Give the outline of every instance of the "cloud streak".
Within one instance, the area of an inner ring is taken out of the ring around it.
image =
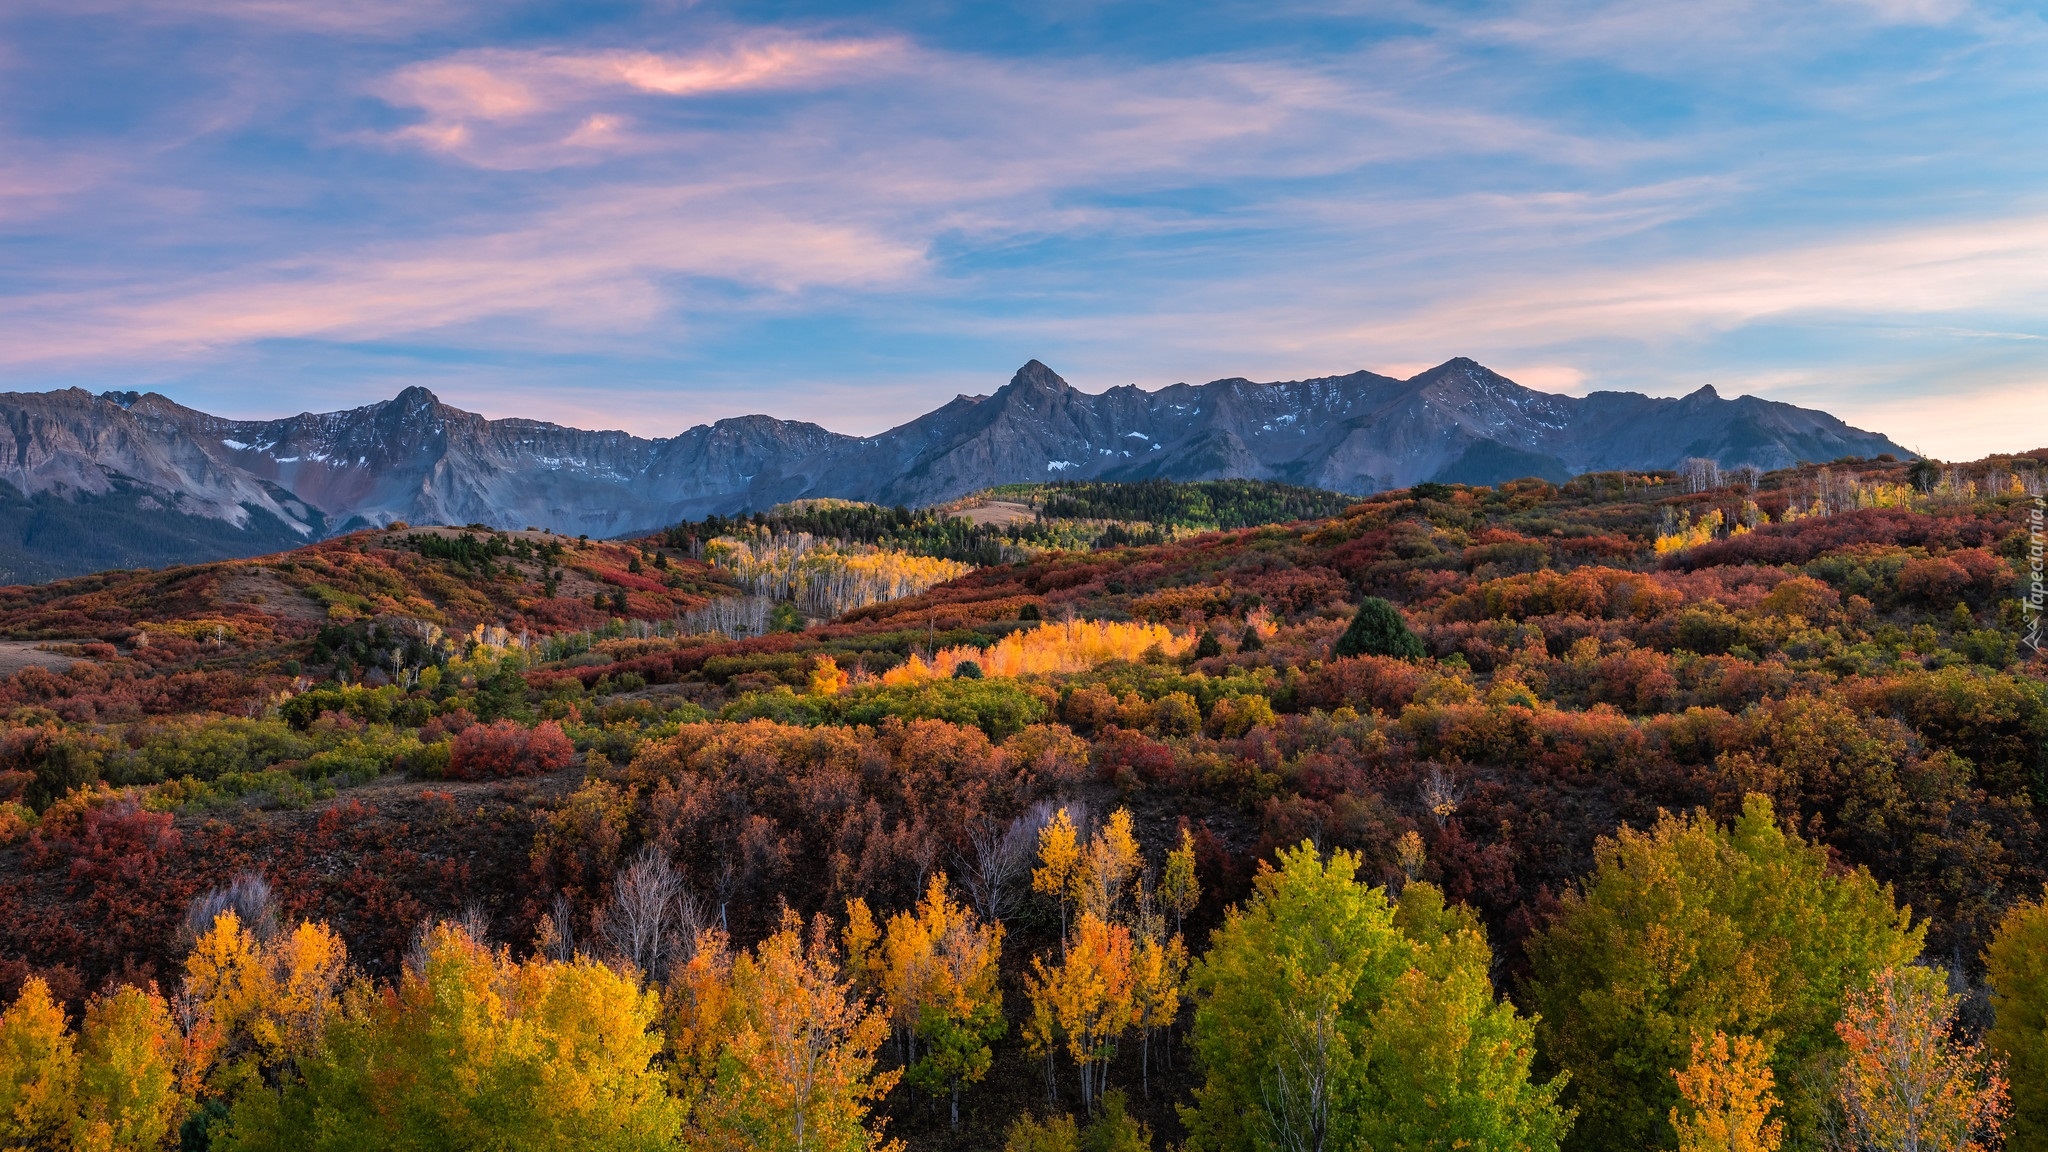
[[[682,419],[730,414],[733,403],[797,417],[820,405],[878,425],[994,383],[1030,355],[1093,384],[1316,374],[1472,354],[1548,388],[1678,391],[1709,381],[1892,418],[1917,379],[1989,393],[2048,378],[2048,342],[2030,339],[2047,302],[2048,43],[2037,16],[2006,0],[1488,0],[1480,5],[1311,3],[1259,11],[1199,6],[1148,28],[994,8],[841,7],[827,20],[771,24],[715,0],[680,6],[475,5],[446,0],[316,7],[273,0],[32,1],[34,20],[1,11],[0,226],[15,257],[0,273],[0,377],[15,388],[178,379],[305,408],[360,403],[402,381],[476,388],[496,370],[543,416],[554,379],[562,416],[607,410],[599,391],[630,377],[646,411]]]

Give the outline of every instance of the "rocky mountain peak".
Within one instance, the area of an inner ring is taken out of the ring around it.
[[[1006,390],[1026,392],[1054,394],[1073,391],[1072,386],[1046,365],[1033,358],[1016,372]]]
[[[1238,377],[1201,384],[1083,393],[1035,358],[991,396],[965,395],[889,431],[859,438],[808,423],[747,415],[657,439],[464,412],[416,385],[379,404],[272,420],[229,420],[186,408],[156,393],[62,391],[0,395],[0,422],[14,429],[22,465],[0,480],[23,495],[77,503],[79,525],[114,517],[176,532],[182,551],[146,551],[122,534],[74,568],[55,567],[58,544],[8,544],[0,521],[0,571],[52,575],[139,563],[187,562],[264,551],[341,528],[387,522],[529,524],[602,538],[648,531],[685,519],[758,510],[793,499],[834,497],[922,507],[997,484],[1057,479],[1271,479],[1360,494],[1429,480],[1485,484],[1532,475],[1557,480],[1587,471],[1670,469],[1689,456],[1774,469],[1801,460],[1908,452],[1823,413],[1750,397],[1730,402],[1705,387],[1678,404],[1624,392],[1565,397],[1528,389],[1464,356],[1402,381],[1368,372],[1262,384]],[[91,499],[125,505],[85,509]]]
[[[407,412],[428,411],[441,406],[441,402],[436,394],[422,386],[415,385],[406,387],[398,393],[390,403],[394,407]]]

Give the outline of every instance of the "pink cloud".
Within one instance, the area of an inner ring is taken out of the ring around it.
[[[794,39],[739,47],[726,53],[685,58],[653,53],[612,53],[574,58],[577,65],[595,76],[609,78],[644,91],[676,96],[806,84],[844,70],[852,65],[896,56],[903,50],[901,43],[890,40],[814,40]]]

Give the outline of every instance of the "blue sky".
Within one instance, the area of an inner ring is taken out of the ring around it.
[[[990,392],[1034,356],[1086,390],[1235,376],[1280,380],[1369,368],[1401,375],[1465,354],[1537,388],[1683,394],[1703,384],[1826,408],[1926,452],[1952,458],[2048,445],[2048,27],[2037,4],[1965,0],[1566,0],[1199,3],[524,3],[508,0],[14,0],[0,7],[0,388],[151,388],[222,415],[260,416],[355,406],[421,383],[465,408],[658,434],[750,411],[875,432],[964,392]]]

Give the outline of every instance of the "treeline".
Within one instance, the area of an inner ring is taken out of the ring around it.
[[[1353,498],[1322,490],[1251,480],[1180,482],[1154,480],[1138,482],[1066,482],[1006,486],[988,491],[992,498],[1029,504],[1039,513],[1033,522],[982,525],[945,508],[908,509],[834,500],[801,501],[747,517],[714,516],[669,527],[661,536],[664,546],[696,553],[704,544],[721,536],[789,536],[799,534],[890,549],[981,566],[1006,564],[1040,551],[1106,549],[1164,544],[1185,531],[1236,528],[1336,516]]]
[[[1228,529],[1338,516],[1358,498],[1329,491],[1268,481],[1226,480],[1179,482],[1157,479],[1137,482],[1064,481],[995,490],[1003,496],[1015,492],[1037,508],[1046,519],[1093,519],[1143,522],[1167,528]]]
[[[1037,524],[985,525],[935,509],[916,509],[821,500],[803,502],[747,517],[712,516],[700,521],[679,523],[664,530],[660,538],[664,546],[698,556],[704,546],[721,537],[790,537],[805,535],[821,540],[834,540],[975,566],[1006,563],[1020,555],[1023,548],[1052,538]]]
[[[1568,892],[1535,942],[1527,1017],[1493,986],[1494,956],[1478,918],[1421,879],[1369,886],[1353,853],[1282,849],[1191,962],[1179,926],[1200,897],[1192,840],[1148,862],[1120,810],[1089,833],[1085,808],[1038,809],[1019,818],[981,854],[964,903],[937,873],[918,902],[879,919],[860,898],[807,923],[787,908],[759,941],[744,948],[652,844],[616,875],[584,941],[569,932],[576,913],[560,901],[525,949],[491,942],[477,917],[422,922],[394,979],[365,976],[327,924],[285,921],[267,882],[251,875],[196,898],[185,915],[177,993],[121,983],[89,999],[75,1025],[44,979],[31,976],[0,1019],[0,1142],[30,1149],[877,1149],[895,1147],[877,1110],[895,1093],[945,1103],[952,1127],[993,1064],[989,1044],[1015,1026],[1044,1067],[1042,1105],[1007,1121],[1007,1152],[1065,1152],[1094,1147],[1148,1149],[1153,1136],[1129,1114],[1129,1092],[1150,1095],[1152,1063],[1183,1043],[1196,1087],[1179,1109],[1190,1149],[1255,1152],[1273,1148],[1478,1149],[1965,1149],[2030,1146],[2047,1131],[2047,903],[2020,904],[2005,919],[1989,952],[1997,1015],[1984,1049],[1952,1038],[1957,1001],[1940,969],[1920,963],[1921,934],[1887,888],[1779,827],[1768,800],[1752,796],[1734,826],[1675,816],[1601,842],[1596,871]],[[1033,956],[1015,1005],[1000,980],[1005,920],[1028,893],[1060,913],[1058,941]]]

